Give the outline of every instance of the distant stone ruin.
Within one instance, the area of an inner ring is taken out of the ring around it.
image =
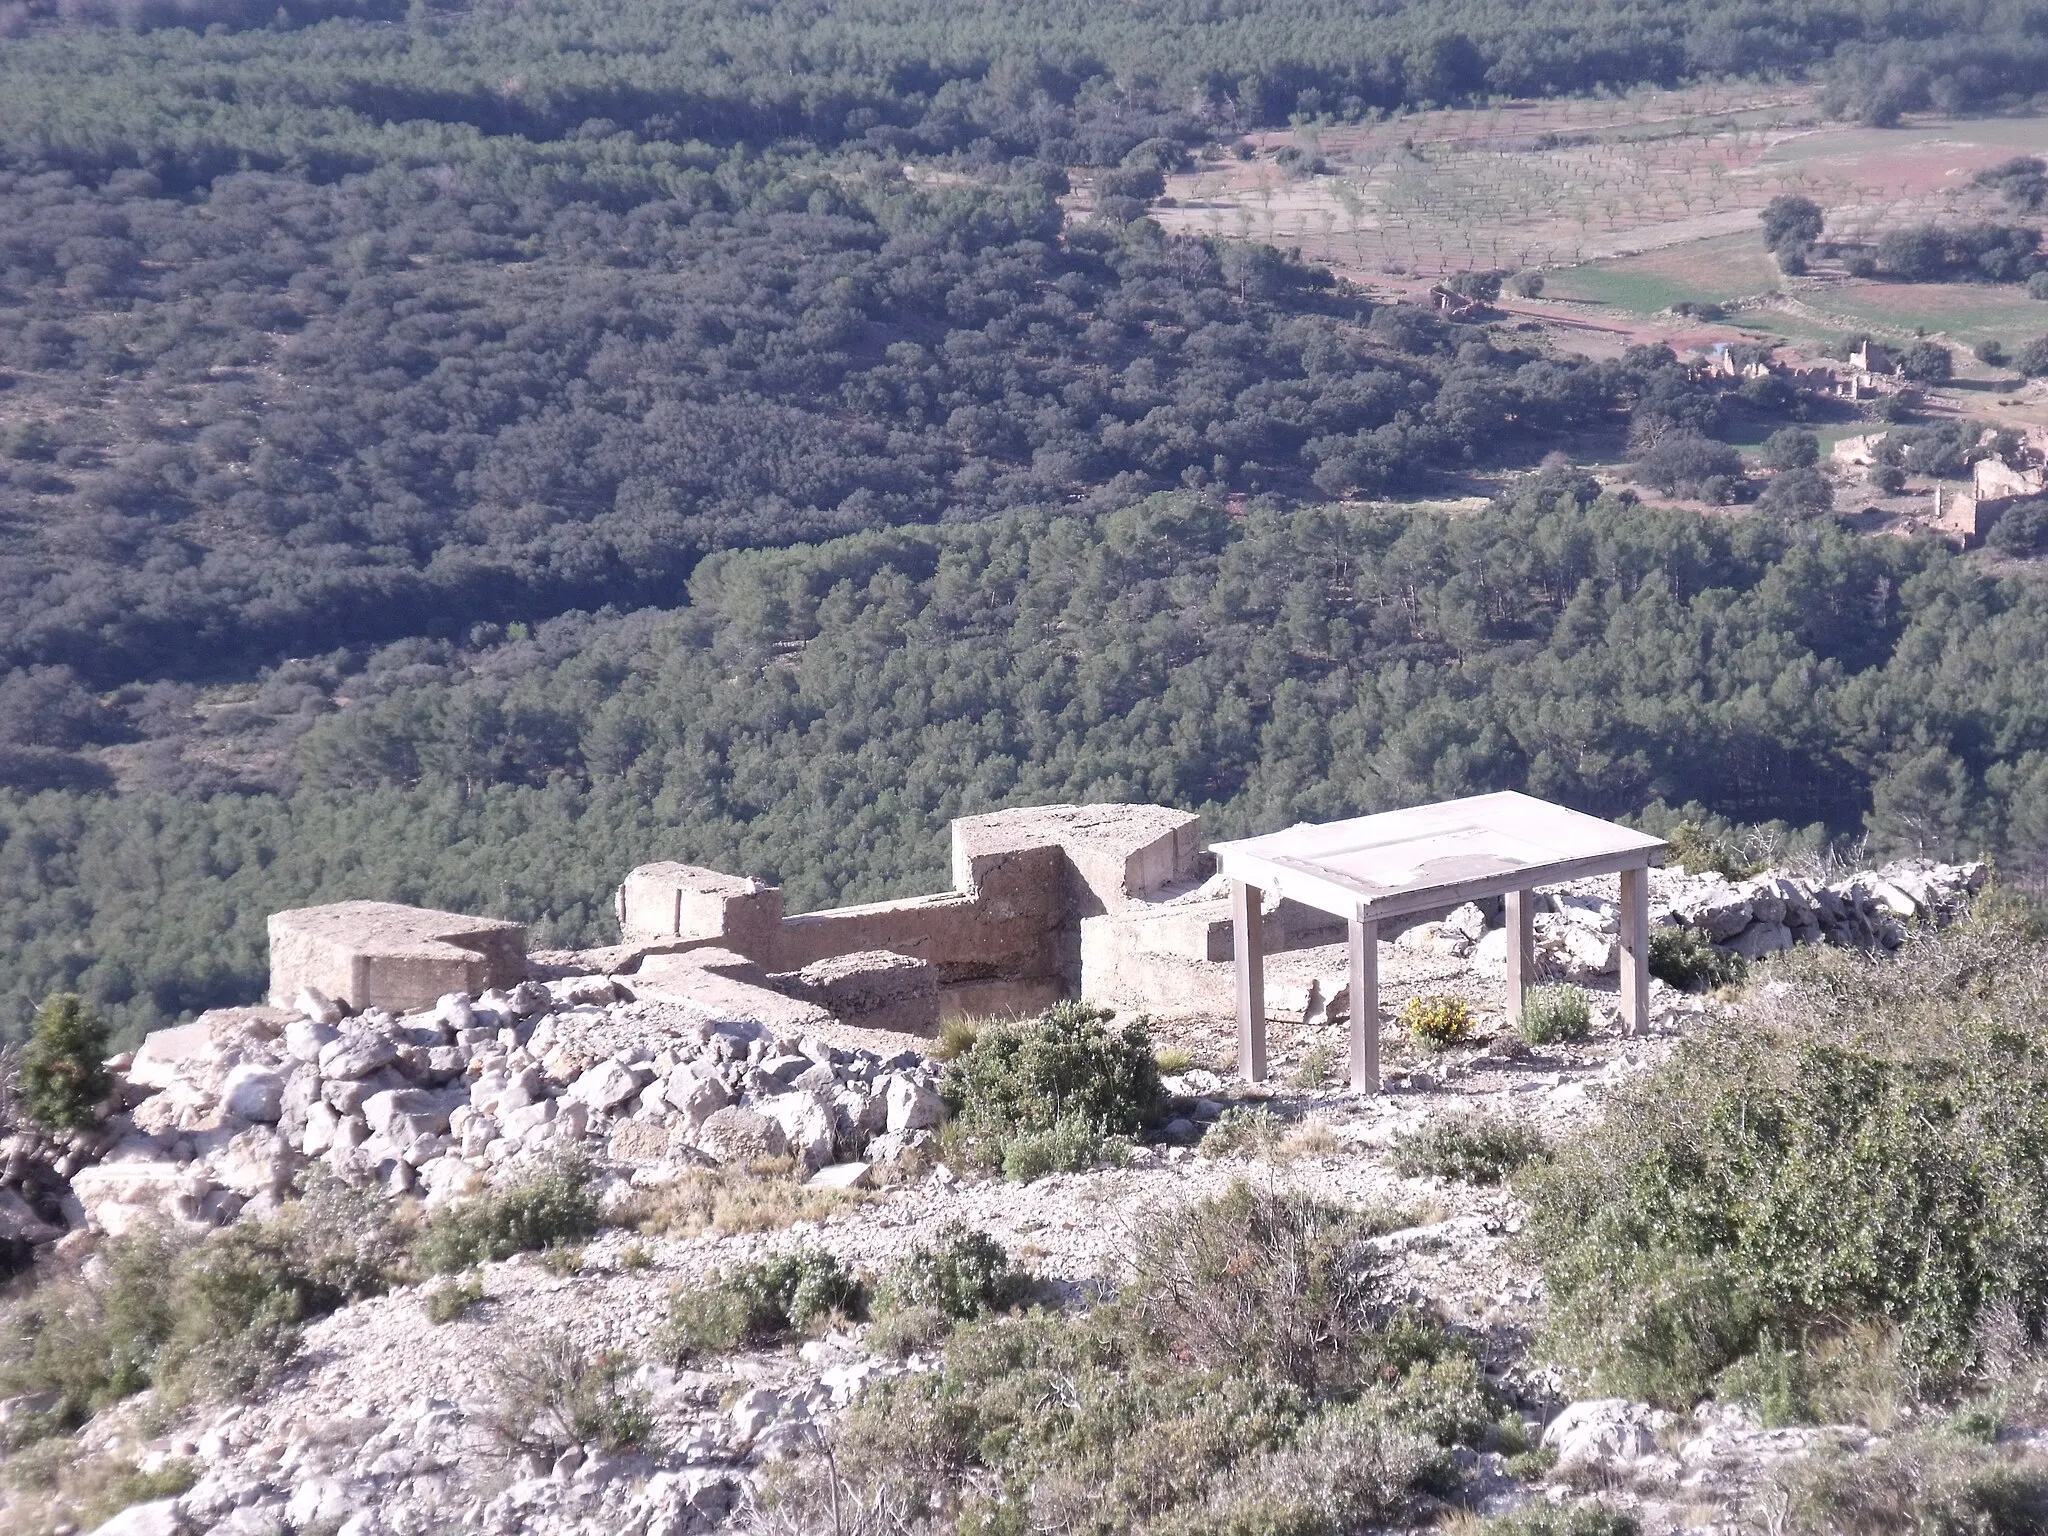
[[[335,1000],[347,1012],[425,1010],[446,995],[587,976],[608,978],[633,997],[672,1004],[706,1025],[741,1024],[790,1038],[838,1025],[931,1037],[949,1020],[1025,1016],[1068,996],[1138,1014],[1231,1016],[1237,1009],[1232,900],[1194,814],[1150,804],[1025,806],[952,822],[952,891],[787,915],[780,889],[761,880],[668,861],[631,870],[614,896],[622,940],[599,950],[524,953],[520,924],[359,900],[272,916],[272,1005],[303,1006],[302,988]],[[1697,927],[1729,950],[1753,957],[1808,939],[1888,947],[1903,937],[1902,921],[1937,916],[1981,882],[1981,868],[1909,864],[1823,886],[1769,876],[1738,884],[1653,870],[1650,920]],[[1347,923],[1329,912],[1269,895],[1263,905],[1264,1017],[1313,1024],[1348,1016]],[[1531,974],[1592,981],[1619,971],[1619,911],[1613,895],[1586,881],[1534,900]],[[1501,900],[1497,897],[1448,912],[1417,912],[1381,926],[1379,940],[1474,954],[1482,968],[1507,969]]]
[[[513,987],[526,975],[525,929],[520,923],[417,908],[389,902],[358,900],[279,912],[268,917],[271,960],[269,997],[275,1006],[289,1007],[303,988],[310,988],[354,1011],[378,1006],[402,1013],[431,1006],[438,997],[454,991],[477,995],[493,987]]]

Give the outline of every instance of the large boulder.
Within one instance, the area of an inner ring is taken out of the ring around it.
[[[273,1199],[282,1197],[303,1161],[285,1139],[269,1126],[255,1126],[233,1138],[214,1161],[214,1175],[220,1184],[246,1198],[268,1197]]]
[[[183,1515],[179,1500],[174,1498],[131,1505],[95,1528],[89,1536],[186,1536],[193,1528]]]
[[[788,1153],[798,1159],[807,1169],[814,1170],[832,1162],[836,1139],[837,1118],[830,1103],[813,1092],[796,1091],[764,1099],[756,1107],[762,1115],[774,1121],[783,1130]]]
[[[616,1060],[606,1060],[598,1063],[577,1078],[569,1091],[573,1097],[599,1113],[611,1111],[633,1099],[640,1091],[644,1081],[628,1067]]]
[[[1726,943],[1729,949],[1749,960],[1757,960],[1792,948],[1795,940],[1791,929],[1781,922],[1771,921],[1757,921]]]
[[[79,1201],[91,1225],[110,1236],[119,1237],[136,1228],[177,1214],[191,1182],[185,1170],[175,1163],[154,1161],[106,1162],[79,1170],[71,1179],[72,1192]]]
[[[361,1106],[363,1116],[373,1131],[395,1144],[403,1145],[422,1135],[437,1134],[448,1130],[450,1114],[457,1105],[466,1102],[466,1093],[441,1093],[417,1088],[387,1089],[369,1096]]]
[[[699,1150],[716,1162],[743,1165],[782,1157],[789,1151],[787,1134],[778,1122],[754,1110],[734,1105],[723,1108],[710,1115],[699,1129],[697,1143]]]
[[[946,1107],[940,1095],[930,1086],[907,1074],[898,1073],[891,1076],[886,1089],[886,1130],[891,1133],[931,1128],[940,1124],[946,1116]]]
[[[220,1107],[225,1114],[247,1122],[275,1123],[280,1117],[286,1079],[276,1070],[256,1063],[244,1062],[231,1069],[223,1081],[220,1091]]]
[[[362,1079],[397,1060],[397,1045],[387,1034],[374,1028],[360,1027],[345,1030],[320,1050],[319,1071],[325,1079]]]
[[[15,1243],[39,1244],[57,1239],[63,1235],[63,1229],[43,1221],[23,1197],[13,1189],[0,1189],[0,1245]]]
[[[1710,882],[1691,892],[1678,904],[1680,915],[1689,923],[1717,941],[1732,939],[1749,925],[1756,916],[1753,903],[1742,890],[1727,882],[1718,880]]]
[[[1637,1460],[1656,1451],[1656,1431],[1673,1420],[1670,1414],[1627,1399],[1613,1398],[1572,1403],[1546,1427],[1541,1443],[1557,1452],[1557,1470],[1614,1468]]]
[[[126,1076],[134,1087],[156,1090],[166,1089],[178,1083],[200,1081],[218,1066],[219,1054],[213,1040],[211,1024],[201,1021],[150,1032],[135,1052]]]
[[[688,1122],[693,1130],[702,1126],[709,1117],[732,1103],[734,1095],[718,1077],[699,1077],[679,1069],[665,1079],[663,1087],[664,1101]]]

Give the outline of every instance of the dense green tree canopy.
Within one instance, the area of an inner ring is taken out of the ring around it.
[[[2026,583],[1990,581],[1937,546],[1857,539],[1828,525],[1656,512],[1603,496],[1570,472],[1548,471],[1493,511],[1465,517],[1228,507],[1198,495],[1163,496],[1103,517],[1017,512],[968,526],[866,533],[799,549],[716,555],[697,572],[682,611],[568,617],[481,651],[410,641],[364,667],[299,666],[248,706],[300,721],[295,793],[93,796],[55,791],[0,800],[0,965],[10,1029],[52,988],[80,990],[127,1029],[260,990],[266,912],[311,900],[375,896],[519,916],[542,944],[607,938],[610,888],[632,863],[672,856],[781,879],[794,908],[943,886],[945,820],[1008,803],[1084,798],[1159,801],[1202,811],[1215,837],[1499,787],[1519,787],[1611,816],[1661,802],[1871,835],[1881,851],[2001,850],[2013,874],[2048,867],[2048,601]]]

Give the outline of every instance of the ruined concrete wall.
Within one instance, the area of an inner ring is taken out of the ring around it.
[[[784,918],[776,940],[774,969],[795,970],[832,957],[865,950],[891,950],[938,966],[944,985],[1002,977],[1050,976],[1055,973],[1052,939],[1063,918],[1062,873],[1058,849],[1026,849],[992,859],[974,893],[950,893],[823,910]]]
[[[885,951],[927,963],[937,977],[940,1017],[1032,1012],[1058,997],[1082,992],[1081,924],[1088,918],[1139,907],[1166,891],[1189,887],[1201,872],[1200,819],[1158,806],[1060,806],[1022,808],[955,820],[951,829],[955,891],[782,917],[779,892],[739,878],[677,864],[643,866],[629,874],[618,894],[618,910],[628,941],[672,949],[708,944],[745,954],[770,971],[787,975],[842,957]]]
[[[753,878],[739,877],[674,861],[639,866],[629,873],[615,895],[615,909],[627,943],[677,942],[663,947],[673,949],[715,944],[765,964],[772,962],[778,929],[783,917],[781,890]]]

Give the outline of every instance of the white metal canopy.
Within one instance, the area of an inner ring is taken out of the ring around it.
[[[1647,868],[1660,861],[1666,844],[1655,837],[1516,792],[1501,792],[1317,825],[1302,825],[1262,836],[1214,845],[1220,871],[1232,881],[1240,1072],[1251,1081],[1265,1077],[1262,903],[1264,891],[1346,918],[1350,925],[1351,1078],[1354,1088],[1378,1091],[1377,929],[1383,920],[1504,894],[1509,928],[1508,977],[1510,1016],[1517,1017],[1533,964],[1533,890],[1537,885],[1614,872],[1621,873],[1621,1013],[1632,1031],[1647,1024]]]

